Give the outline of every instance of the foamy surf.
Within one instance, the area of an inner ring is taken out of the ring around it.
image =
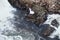
[[[22,37],[18,35],[19,36],[6,36],[8,33],[11,33],[16,30],[13,28],[15,26],[10,22],[10,18],[12,21],[14,17],[14,14],[12,14],[12,11],[16,11],[16,9],[11,6],[8,2],[8,0],[0,0],[0,40],[22,40]],[[9,31],[10,31],[11,32],[9,32]]]

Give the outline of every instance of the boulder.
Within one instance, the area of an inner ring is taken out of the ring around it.
[[[51,23],[51,25],[52,25],[58,28],[59,24],[55,18]]]
[[[14,7],[19,8],[22,7],[25,8],[26,7],[29,8],[29,7],[32,8],[34,12],[38,11],[38,7],[40,11],[40,7],[43,9],[45,8],[45,12],[47,9],[48,11],[53,11],[53,12],[60,12],[60,0],[57,1],[57,0],[8,0],[12,6],[14,6]],[[34,6],[37,10],[34,10]],[[37,7],[35,7],[36,5]],[[44,8],[42,8],[43,6]],[[41,6],[42,6],[42,7]]]
[[[53,28],[48,24],[43,24],[38,27],[40,27],[39,34],[44,37],[46,37],[50,35],[55,29]]]
[[[34,11],[34,15],[27,14],[27,16],[26,16],[28,20],[34,22],[35,24],[39,24],[43,23],[46,19],[46,15],[50,13],[45,13],[50,11],[55,12],[60,12],[60,1],[58,0],[59,1],[55,0],[8,0],[9,3],[14,7],[18,9],[27,10],[28,10],[29,13],[29,8],[30,8]]]

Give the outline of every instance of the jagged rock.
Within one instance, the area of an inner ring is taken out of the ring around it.
[[[31,21],[37,25],[42,24],[45,20],[46,22],[47,16],[48,15],[39,16],[35,14],[33,15],[28,14],[30,15],[26,16],[26,20]]]
[[[33,9],[33,11],[36,11],[36,10],[34,10],[34,8],[33,7],[37,8],[38,11],[38,8],[40,8],[41,6],[44,6],[48,11],[53,11],[53,12],[60,12],[60,0],[57,1],[57,0],[8,0],[11,3],[12,6],[20,8],[21,7],[25,8],[25,7],[29,7]],[[35,7],[37,5],[37,7]],[[44,9],[42,8],[42,9]],[[39,10],[41,10],[39,9]],[[38,6],[39,6],[39,7]],[[37,7],[38,7],[38,8]]]
[[[24,2],[23,5],[21,2],[23,1],[17,0],[8,0],[9,3],[15,8],[21,10],[26,10],[27,9],[28,11],[29,8],[25,6]]]
[[[35,24],[39,24],[44,22],[46,19],[45,15],[46,15],[45,11],[46,11],[44,7],[41,7],[40,2],[40,0],[8,0],[12,6],[18,9],[22,9],[26,10],[27,8],[27,11],[29,7],[30,8],[35,12],[35,14],[31,16],[29,13],[26,17],[29,19],[27,20],[29,20],[35,23]],[[37,3],[38,3],[38,4],[37,5]]]
[[[55,18],[51,23],[51,25],[52,25],[58,28],[59,24]]]
[[[48,24],[43,24],[38,27],[40,27],[39,34],[44,37],[46,37],[50,35],[55,29],[49,26],[51,25]]]
[[[56,12],[60,12],[60,1],[58,0],[59,1],[55,0],[8,0],[10,4],[14,7],[18,9],[29,10],[30,7],[35,13],[35,14],[31,16],[30,14],[27,15],[27,18],[30,18],[30,21],[32,21],[36,24],[38,24],[43,23],[46,19],[45,15],[46,16],[47,15],[46,12],[49,11]],[[30,16],[29,16],[29,15],[30,15]]]

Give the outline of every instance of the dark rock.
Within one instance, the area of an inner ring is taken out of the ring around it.
[[[43,24],[38,27],[40,27],[39,34],[42,36],[46,37],[50,35],[55,29],[49,26],[51,25],[48,24]]]
[[[49,13],[46,13],[47,11],[58,12],[58,10],[60,10],[60,4],[59,3],[60,1],[58,0],[59,1],[55,0],[48,0],[50,1],[46,0],[32,0],[34,1],[30,0],[8,0],[10,4],[14,7],[18,9],[27,10],[27,12],[29,12],[29,8],[30,8],[36,13],[33,15],[27,14],[26,19],[29,21],[31,21],[38,25],[44,23],[42,22],[46,21],[47,17],[45,16]],[[54,12],[54,14],[55,14],[55,13]],[[60,13],[58,13],[58,14],[59,14]]]
[[[29,8],[29,7],[33,9],[34,12],[38,11],[39,12],[40,11],[41,12],[40,8],[41,9],[44,11],[49,10],[47,11],[58,12],[60,13],[60,0],[56,1],[58,0],[8,0],[12,6],[13,6],[19,9],[20,8],[25,9],[26,7]],[[34,10],[34,7],[36,9],[37,7],[37,10]],[[41,8],[41,6],[42,6],[42,7]],[[46,10],[43,10],[44,9]]]
[[[51,25],[55,26],[56,27],[60,26],[59,25],[59,24],[55,18],[51,23]]]
[[[27,8],[30,8],[36,13],[33,15],[28,14],[26,17],[28,21],[29,20],[33,22],[38,25],[38,24],[43,23],[46,19],[46,12],[45,14],[46,11],[44,7],[41,7],[40,2],[39,4],[40,0],[32,0],[34,1],[30,0],[8,0],[10,4],[14,7],[18,9],[27,10],[29,13],[29,9]],[[37,3],[38,3],[38,4],[37,5]],[[31,6],[30,7],[30,5],[31,5]]]
[[[14,16],[14,20],[10,21],[17,27],[16,29],[18,30],[17,28],[26,29],[27,30],[35,32],[38,32],[39,28],[32,22],[31,21],[27,21],[25,18],[25,14],[28,12],[24,11],[22,13],[22,10],[16,10],[18,11],[14,12],[15,18]]]
[[[25,6],[25,5],[20,2],[20,0],[8,0],[9,3],[15,8],[21,10],[27,10],[25,9],[29,10],[29,8]]]
[[[21,5],[20,7],[21,3],[20,5],[19,0],[8,0],[9,3],[14,7],[18,9],[20,9]],[[24,5],[23,4],[23,6],[24,6]]]
[[[40,24],[44,23],[47,19],[47,15],[45,14],[38,14],[40,15],[36,14],[32,14],[34,15],[29,14],[26,16],[26,20],[29,21],[33,22],[34,23],[39,26],[39,24]]]

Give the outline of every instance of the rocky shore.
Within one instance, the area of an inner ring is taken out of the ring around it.
[[[15,19],[14,21],[20,22],[20,24],[16,23],[13,24],[16,25],[18,28],[25,28],[26,30],[32,31],[32,32],[37,33],[40,36],[44,38],[40,40],[59,40],[58,38],[55,39],[55,38],[50,38],[50,37],[48,37],[51,33],[53,33],[53,31],[57,30],[49,25],[49,24],[44,24],[44,22],[47,20],[47,16],[48,16],[48,14],[60,14],[60,0],[57,1],[57,0],[8,0],[8,1],[13,7],[16,8],[17,10],[20,10],[21,12],[20,14],[18,13],[19,11],[17,11],[16,13],[13,13],[19,17],[19,19]],[[56,19],[51,22],[51,25],[56,26],[58,28],[59,23],[56,21]],[[34,12],[34,14],[31,14],[29,8],[31,8],[31,10]],[[21,10],[22,10],[22,11]],[[17,14],[18,14],[18,15]],[[20,20],[20,21],[19,21]],[[21,27],[20,27],[21,26]]]

